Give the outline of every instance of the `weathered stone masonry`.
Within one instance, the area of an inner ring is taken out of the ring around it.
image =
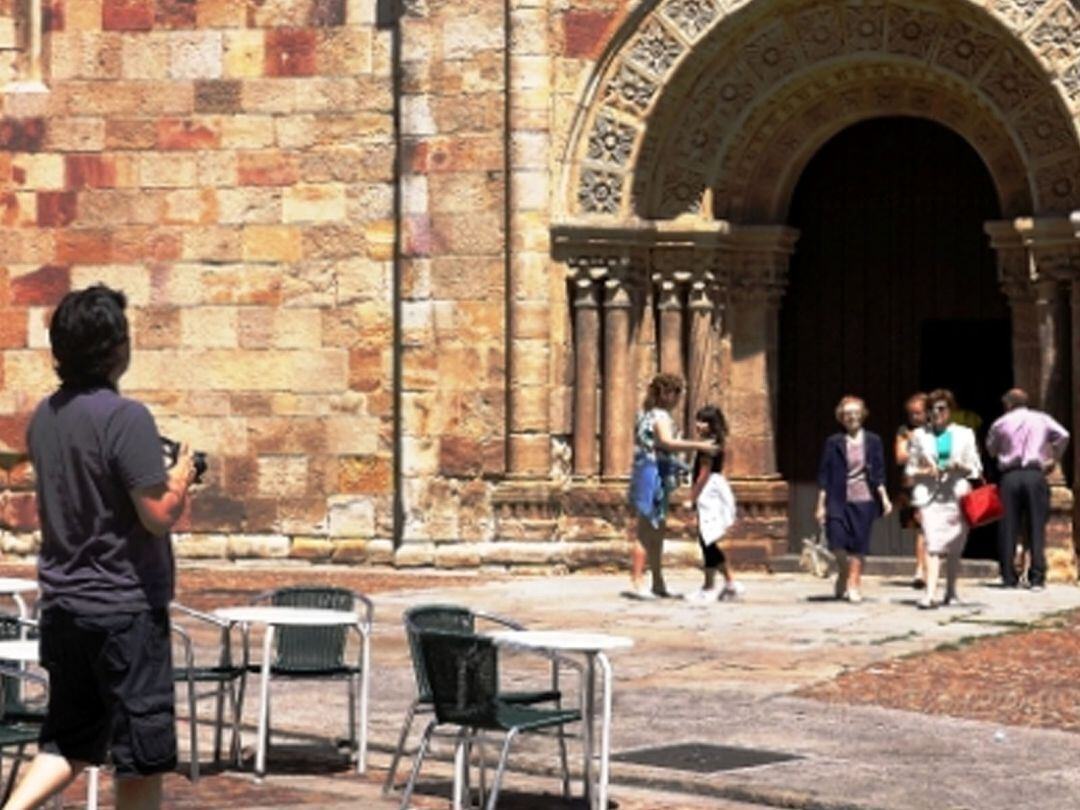
[[[45,328],[50,309],[67,290],[100,280],[126,289],[137,347],[125,389],[150,403],[165,432],[190,439],[213,458],[213,472],[177,536],[180,554],[213,558],[257,556],[441,566],[608,564],[623,559],[623,504],[632,414],[650,375],[661,368],[688,376],[690,405],[718,399],[736,427],[731,470],[743,513],[732,539],[743,561],[761,562],[787,549],[787,490],[776,465],[777,315],[798,233],[785,225],[785,210],[802,168],[829,136],[874,115],[915,115],[940,122],[964,136],[982,156],[998,189],[1004,220],[987,224],[1013,317],[1016,379],[1075,430],[1067,402],[1080,403],[1078,304],[1080,177],[1080,12],[1071,0],[93,0],[0,0],[0,450],[0,534],[5,553],[34,552],[32,473],[17,461],[28,411],[53,385]],[[1069,490],[1061,479],[1055,493],[1058,570],[1073,567]]]

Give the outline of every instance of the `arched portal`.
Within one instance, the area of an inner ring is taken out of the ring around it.
[[[997,279],[995,258],[983,230],[984,223],[999,217],[999,204],[992,178],[974,149],[956,133],[930,121],[913,118],[876,118],[854,125],[837,134],[815,154],[798,180],[788,220],[801,234],[789,267],[789,285],[780,310],[778,466],[791,491],[791,538],[811,535],[817,459],[814,449],[836,428],[832,407],[845,392],[864,396],[872,415],[870,426],[888,442],[900,420],[902,402],[911,392],[941,387],[953,389],[962,408],[979,417],[984,428],[1000,413],[999,397],[1012,383],[1010,311]],[[882,525],[874,538],[874,553],[909,553],[913,538],[900,535],[893,523]],[[890,490],[896,492],[897,475],[890,464]],[[987,362],[970,362],[975,355]]]
[[[882,119],[937,132],[927,148],[953,143],[973,169],[984,205],[966,205],[963,242],[937,241],[959,252],[955,263],[979,267],[980,288],[993,306],[977,318],[1007,324],[1013,381],[1034,392],[1034,401],[1077,430],[1071,402],[1080,402],[1080,237],[1068,217],[1080,207],[1080,37],[1080,11],[1073,0],[978,2],[974,0],[729,0],[643,0],[628,17],[585,87],[568,139],[556,199],[557,221],[552,230],[554,254],[571,268],[566,307],[573,329],[574,471],[583,479],[624,475],[630,437],[618,425],[631,423],[635,400],[652,369],[667,367],[688,375],[694,397],[720,397],[732,423],[731,471],[749,520],[741,526],[770,555],[789,549],[789,494],[789,463],[778,439],[782,428],[781,398],[792,382],[781,351],[782,308],[789,293],[799,297],[801,246],[798,184],[834,140]],[[1064,534],[1071,531],[1069,492],[1058,478],[1057,518],[1063,564],[1076,567]],[[920,370],[897,375],[896,392],[944,381]],[[902,393],[882,393],[880,431],[889,434]],[[962,317],[959,303],[940,318],[946,331]],[[826,423],[802,453],[815,457]],[[927,207],[908,201],[913,214],[924,218]],[[905,171],[919,165],[920,157],[910,154]],[[946,223],[944,212],[923,226]],[[934,319],[921,312],[919,329]],[[830,409],[813,406],[824,420]]]

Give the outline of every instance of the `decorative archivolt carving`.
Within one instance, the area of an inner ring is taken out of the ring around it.
[[[1064,170],[1071,159],[1080,155],[1074,116],[1080,116],[1080,0],[997,0],[931,4],[914,0],[850,3],[845,0],[808,0],[800,4],[757,0],[745,3],[710,0],[660,0],[607,68],[579,154],[577,210],[587,213],[656,217],[701,210],[700,196],[687,198],[684,178],[697,174],[718,194],[725,184],[705,167],[723,164],[722,156],[754,110],[774,103],[777,91],[835,61],[898,60],[947,71],[973,86],[973,92],[950,117],[983,116],[973,110],[979,96],[989,98],[997,109],[997,125],[1020,145],[1029,177],[1039,172],[1044,179],[1029,182],[1038,199],[1066,200],[1066,177],[1046,178],[1049,165]],[[916,91],[905,90],[903,84],[883,82],[873,88],[874,107],[883,109],[903,96],[908,114],[930,115],[936,87],[922,83]],[[611,169],[627,171],[626,193],[612,184]],[[872,111],[853,109],[849,102],[844,114],[865,117]],[[848,102],[869,98],[864,94],[848,95]]]
[[[692,39],[705,30],[716,17],[719,12],[718,4],[713,0],[670,0],[662,6],[662,14],[677,26],[688,39]]]

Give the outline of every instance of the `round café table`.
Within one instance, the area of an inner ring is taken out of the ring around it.
[[[245,647],[248,643],[250,625],[260,625],[265,628],[260,671],[261,675],[258,738],[255,767],[256,778],[265,776],[268,735],[270,670],[275,630],[279,627],[343,626],[355,628],[361,639],[361,690],[357,773],[365,773],[366,765],[370,655],[370,626],[360,612],[327,609],[264,605],[248,605],[219,608],[213,611],[214,615],[228,622],[241,625]]]
[[[634,642],[630,637],[589,632],[549,630],[507,630],[488,633],[497,646],[550,653],[581,655],[585,661],[583,708],[584,779],[587,798],[592,806],[600,810],[607,809],[612,711],[612,669],[606,653],[610,651],[631,648]],[[594,733],[596,710],[595,680],[598,668],[601,674],[602,691],[600,744],[598,776],[594,790],[592,775]]]

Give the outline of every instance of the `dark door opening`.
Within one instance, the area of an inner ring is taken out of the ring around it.
[[[780,316],[780,383],[778,459],[781,473],[791,486],[790,538],[793,551],[801,538],[814,533],[813,509],[817,464],[824,437],[839,429],[832,412],[840,397],[849,393],[864,397],[871,412],[868,426],[885,441],[890,492],[895,493],[900,479],[892,459],[893,437],[903,415],[903,402],[912,392],[939,387],[952,388],[963,408],[978,415],[985,429],[1000,413],[1000,395],[1012,384],[1011,328],[1006,300],[997,285],[995,260],[982,224],[1000,216],[996,193],[984,164],[967,142],[947,128],[920,118],[881,118],[852,125],[824,145],[807,166],[794,193],[788,222],[801,231]],[[895,519],[878,522],[872,541],[873,554],[913,554],[913,537],[899,529]],[[991,556],[992,548],[984,538],[971,537],[968,556]]]

